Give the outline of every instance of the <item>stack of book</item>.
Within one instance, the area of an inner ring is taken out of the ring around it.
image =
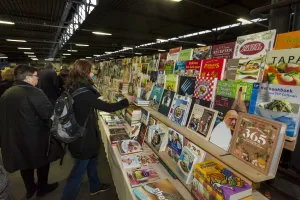
[[[196,163],[194,171],[194,178],[192,184],[192,195],[196,200],[209,199],[231,200],[235,200],[242,199],[252,196],[252,187],[241,179],[241,178],[237,176],[227,169],[214,161],[206,161],[201,163]]]
[[[136,98],[134,104],[138,106],[149,106],[150,101],[142,99],[143,98]]]
[[[102,114],[102,117],[107,125],[109,129],[120,128],[124,128],[124,122],[118,115],[114,114]]]
[[[121,92],[123,94],[128,94],[128,91],[129,83],[127,83],[121,82],[119,85],[119,92]]]
[[[138,106],[134,105],[130,105],[126,110],[125,108],[125,115],[124,117],[126,121],[127,121],[130,126],[134,126],[134,125],[138,124],[141,118],[141,110]]]

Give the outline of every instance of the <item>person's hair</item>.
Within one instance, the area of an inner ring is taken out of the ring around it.
[[[33,67],[31,67],[27,65],[19,65],[15,68],[14,72],[15,80],[22,80],[22,81],[26,79],[26,76],[30,76],[34,74],[36,71],[37,73],[37,69]]]
[[[66,82],[66,89],[75,89],[79,87],[79,86],[83,84],[86,85],[92,85],[94,84],[91,78],[90,79],[90,75],[92,68],[92,63],[86,60],[77,60],[73,65]]]
[[[4,68],[6,69],[2,70],[1,75],[2,79],[8,81],[14,81],[14,69],[10,68]]]
[[[54,69],[54,64],[50,62],[45,64],[45,69]]]
[[[66,68],[62,68],[60,71],[59,75],[63,77],[67,77],[69,74],[70,70]]]

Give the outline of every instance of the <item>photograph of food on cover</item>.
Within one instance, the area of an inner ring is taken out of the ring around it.
[[[257,80],[262,62],[263,57],[257,57],[259,58],[254,58],[250,59],[246,58],[245,59],[241,58],[239,62],[239,64],[236,75],[236,80],[240,80],[250,82],[254,82]]]
[[[123,152],[129,153],[134,152],[140,151],[142,150],[140,145],[137,141],[131,140],[124,140],[120,141],[122,142],[120,146],[121,146]]]
[[[209,128],[211,125],[211,124],[214,114],[215,113],[206,109],[205,108],[203,113],[193,113],[190,119],[189,126],[189,128],[204,136],[205,137],[207,136],[209,129]]]

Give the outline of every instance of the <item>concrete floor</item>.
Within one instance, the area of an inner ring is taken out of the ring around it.
[[[58,181],[60,186],[52,193],[42,198],[37,198],[40,200],[58,200],[61,198],[65,183],[69,173],[72,169],[73,163],[71,156],[68,154],[64,157],[64,162],[62,166],[59,165],[59,161],[52,163],[49,174],[49,184]],[[90,200],[101,199],[118,200],[118,199],[114,185],[109,191],[98,194],[94,196],[90,196],[89,191],[89,185],[88,180],[86,174],[82,183],[80,192],[77,199],[80,200]],[[13,200],[25,200],[26,190],[22,179],[19,172],[12,173],[14,174],[9,174],[9,178],[12,186],[12,190]],[[100,179],[103,183],[107,183],[113,185],[111,174],[108,162],[106,158],[104,148],[102,143],[99,155],[99,164],[98,175]]]

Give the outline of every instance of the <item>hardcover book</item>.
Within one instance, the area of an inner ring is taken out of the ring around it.
[[[134,187],[151,182],[158,180],[160,178],[158,173],[156,172],[154,168],[150,167],[142,167],[138,168],[135,168],[127,169],[127,175],[129,180],[132,187]]]
[[[158,152],[162,152],[165,151],[166,148],[168,143],[168,127],[164,124],[155,125],[157,126],[157,127],[153,129],[150,130],[152,131],[148,133],[152,134],[150,136],[151,140],[151,144]]]
[[[174,74],[167,74],[165,78],[164,90],[165,89],[167,89],[173,91],[173,92],[177,92],[178,86],[178,75]]]
[[[285,33],[277,34],[276,40],[274,48],[276,50],[285,49],[296,48],[300,48],[300,30],[296,31],[290,32]]]
[[[186,147],[190,149],[193,152],[199,157],[199,162],[203,162],[205,160],[206,152],[196,145],[190,141],[186,139],[184,140],[187,141]]]
[[[178,162],[177,165],[177,170],[186,184],[190,184],[192,181],[193,177],[193,173],[194,167],[197,162],[199,162],[199,158],[196,154],[186,147],[183,147],[183,149]]]
[[[177,75],[183,76],[185,74],[186,66],[186,61],[178,61],[175,63],[174,74],[179,74]]]
[[[229,59],[226,64],[225,75],[224,80],[236,80],[236,76],[239,63],[239,59]]]
[[[125,140],[130,139],[127,133],[120,133],[122,134],[118,134],[110,135],[110,140],[112,145],[114,145],[121,141],[121,140]]]
[[[122,162],[124,168],[135,168],[140,167],[140,164],[138,159],[136,155],[124,155],[126,156],[121,156]]]
[[[226,43],[217,45],[213,45],[212,48],[212,58],[220,58],[231,59],[233,56],[235,46],[235,42],[229,42],[231,43]]]
[[[157,83],[158,77],[158,71],[151,71],[150,76],[150,81],[153,83]]]
[[[141,70],[143,74],[147,74],[148,66],[149,68],[149,63],[142,63],[142,69]]]
[[[189,60],[191,61],[186,61],[186,66],[185,75],[188,76],[193,76],[195,77],[199,75],[200,74],[201,66],[201,62],[203,61],[199,60]]]
[[[129,135],[130,138],[136,137],[139,133],[140,131],[141,123],[138,123],[132,126],[132,130],[130,134]]]
[[[141,152],[142,150],[142,148],[140,144],[135,140],[122,140],[117,144],[119,145],[117,145],[121,155],[131,154],[134,153]]]
[[[178,58],[178,61],[183,61],[192,60],[193,50],[194,49],[183,49],[185,50],[181,50]]]
[[[159,71],[158,73],[157,82],[157,86],[163,88],[164,88],[165,80],[165,75],[164,71]]]
[[[209,77],[216,78],[219,80],[223,80],[225,72],[226,60],[227,59],[221,58],[214,58],[212,59],[207,59],[202,61],[201,73],[201,77]]]
[[[110,131],[110,135],[114,135],[127,133],[125,132],[127,131],[123,128],[117,128],[113,129],[108,130]]]
[[[218,111],[199,105],[195,104],[192,110],[192,113],[188,123],[188,129],[189,129],[203,137],[207,140],[209,140],[211,133],[217,117],[218,115]]]
[[[168,55],[167,60],[170,60],[177,61],[181,50],[183,48],[181,47],[176,47],[178,48],[174,48],[170,49]]]
[[[162,99],[159,106],[158,111],[162,114],[166,116],[168,116],[172,103],[175,93],[173,91],[169,90],[167,90],[165,89],[163,93]]]
[[[138,135],[136,140],[138,141],[141,146],[142,148],[144,143],[144,142],[147,135],[148,129],[148,128],[145,124],[141,124],[140,132],[139,135]]]
[[[268,30],[270,31],[261,32],[243,36],[238,37],[236,43],[233,58],[237,58],[241,60],[239,60],[239,66],[237,72],[236,80],[240,80],[248,82],[260,82],[262,77],[260,75],[264,66],[264,61],[268,51],[272,50],[274,43],[276,34],[276,30]]]
[[[277,122],[253,115],[248,114],[244,113],[240,113],[234,133],[233,138],[233,142],[230,149],[230,153],[244,162],[249,165],[266,175],[275,175],[277,170],[283,147],[285,139],[286,124],[281,123]]]
[[[142,186],[136,187],[132,189],[135,196],[138,200],[164,200],[162,199],[169,200],[186,200],[182,196],[172,184],[168,179],[164,179],[155,182],[149,183],[147,184]]]
[[[206,59],[211,58],[211,54],[212,46],[204,46],[206,47],[202,47],[194,48],[193,55],[193,60],[195,60]]]
[[[154,110],[158,110],[159,106],[163,93],[163,88],[162,88],[158,86],[154,85],[150,96],[150,105]]]
[[[159,72],[160,70],[164,70],[165,61],[167,60],[168,54],[166,51],[165,53],[161,53],[160,56],[159,61],[158,68]]]
[[[187,118],[190,108],[192,99],[188,97],[176,94],[173,99],[172,105],[171,107],[168,115],[169,119],[180,126],[185,126],[186,124]]]
[[[195,87],[196,77],[180,76],[179,85],[178,94],[185,96],[187,95],[191,97],[193,96]]]
[[[213,102],[214,100],[217,84],[217,80],[216,78],[208,77],[204,77],[198,76],[196,79],[195,85],[194,96],[195,97],[198,99],[203,100],[209,102]]]
[[[158,66],[159,62],[160,54],[154,54],[154,55],[147,57],[147,63],[149,63],[148,69],[147,71],[148,75],[150,75],[152,71],[156,71],[158,70]]]
[[[269,84],[265,83],[260,85],[257,101],[257,105],[256,107],[255,114],[264,118],[284,123],[288,125],[286,132],[286,136],[292,137],[297,136],[299,131],[300,111],[300,90],[299,86],[277,85]]]
[[[228,152],[232,137],[232,136],[236,123],[238,115],[238,112],[243,112],[253,114],[255,110],[258,91],[259,85],[258,83],[252,83],[233,81],[218,81],[218,84],[216,92],[216,96],[214,106],[215,110],[219,111],[215,126],[213,130],[209,141],[218,146]]]
[[[141,118],[141,123],[142,123],[147,126],[149,121],[150,113],[150,112],[145,109],[142,108],[141,111],[141,115],[142,113]]]
[[[264,71],[263,82],[267,82],[271,84],[290,85],[295,86],[300,86],[300,53],[299,55],[300,48],[297,48],[293,49],[275,50],[268,52]]]
[[[239,177],[226,168],[219,164],[214,161],[206,161],[195,165],[194,176],[211,194],[215,199],[230,200],[236,200],[245,198],[252,195],[252,186],[245,182]]]
[[[166,75],[169,74],[173,74],[174,70],[175,63],[174,60],[168,60],[165,62],[164,69]]]
[[[168,139],[168,155],[174,159],[177,163],[178,161],[180,156],[184,145],[184,136],[181,134],[177,132],[171,128],[169,128]]]

